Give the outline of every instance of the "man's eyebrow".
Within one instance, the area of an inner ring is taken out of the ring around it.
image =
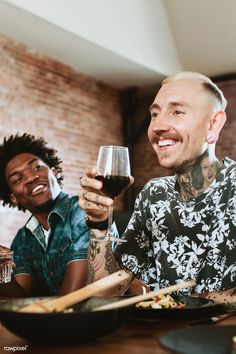
[[[188,103],[180,101],[172,101],[174,102],[170,102],[169,101],[168,106],[177,107],[175,106],[184,107],[189,107],[190,105]],[[152,103],[149,108],[149,112],[150,111],[153,109],[160,109],[160,106],[156,103]]]
[[[169,102],[169,105],[174,107],[178,106],[183,107],[189,107],[190,105],[188,103],[179,101],[178,102],[172,101],[174,102]]]
[[[8,177],[8,179],[9,181],[12,176],[13,178],[13,176],[18,174],[19,173],[18,169],[17,171],[13,171]],[[28,166],[32,165],[34,162],[38,160],[38,158],[33,158],[28,162]]]
[[[155,108],[158,109],[160,109],[160,106],[156,103],[152,103],[149,107],[149,111],[150,111]]]

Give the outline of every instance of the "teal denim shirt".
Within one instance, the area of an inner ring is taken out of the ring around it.
[[[78,204],[78,196],[73,197],[61,192],[57,198],[53,207],[48,217],[49,224],[51,229],[51,232],[47,246],[45,242],[45,237],[40,225],[37,226],[33,233],[25,226],[19,230],[11,246],[14,251],[14,261],[16,264],[14,271],[14,275],[19,274],[30,274],[33,278],[36,296],[56,295],[62,283],[67,264],[70,262],[87,258],[87,254],[89,238],[89,230],[85,224],[84,217],[84,213]]]

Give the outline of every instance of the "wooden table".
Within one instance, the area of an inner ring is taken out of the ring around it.
[[[44,353],[49,354],[114,354],[170,354],[170,352],[162,347],[159,342],[159,337],[174,329],[180,328],[188,325],[188,322],[172,321],[161,321],[157,322],[145,321],[128,321],[128,322],[111,334],[96,340],[89,343],[63,346],[37,344],[16,336],[10,332],[0,324],[0,353],[3,354],[15,352],[19,354],[26,353],[40,354]],[[236,316],[233,316],[213,325],[236,325]],[[10,347],[17,347],[14,352]]]

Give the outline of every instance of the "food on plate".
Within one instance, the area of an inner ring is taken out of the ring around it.
[[[62,312],[65,313],[73,313],[74,311],[74,309],[72,308],[67,308]]]
[[[157,297],[155,297],[149,301],[143,301],[136,304],[136,307],[144,309],[148,308],[159,309],[171,309],[169,308],[181,309],[185,308],[186,305],[174,299],[169,295],[161,295]]]

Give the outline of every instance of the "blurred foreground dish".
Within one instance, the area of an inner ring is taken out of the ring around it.
[[[119,327],[125,320],[128,316],[129,312],[127,308],[109,310],[92,312],[92,308],[119,300],[115,297],[111,298],[94,297],[74,305],[73,304],[71,312],[33,313],[26,313],[17,311],[22,307],[36,301],[49,300],[49,298],[32,298],[9,300],[2,300],[0,303],[0,321],[8,330],[21,337],[44,344],[46,343],[61,344],[83,342],[92,340],[110,333]]]

